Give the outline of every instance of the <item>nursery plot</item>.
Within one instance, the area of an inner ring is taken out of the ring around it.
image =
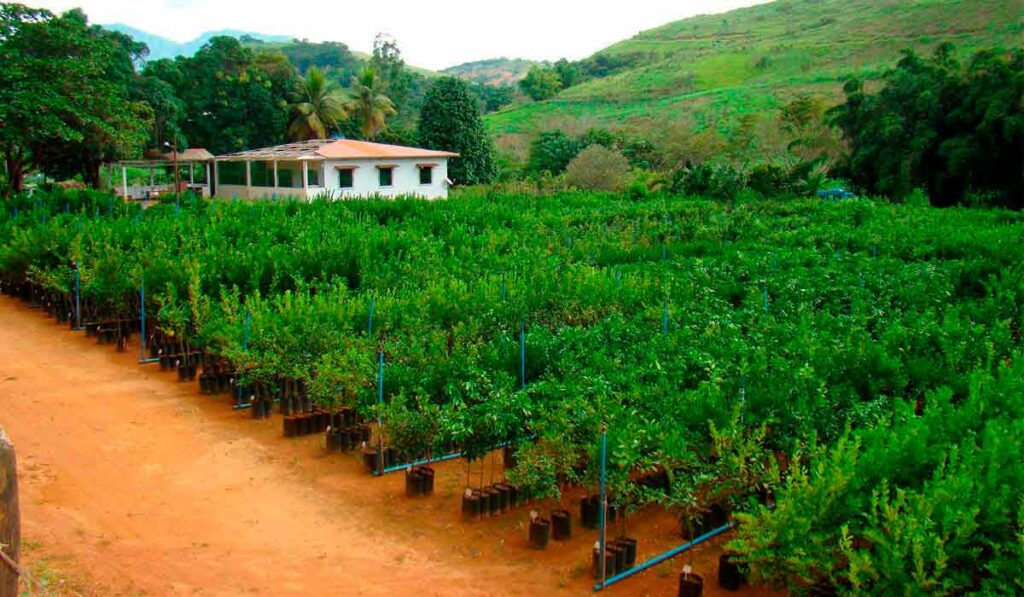
[[[663,197],[634,201],[618,196],[575,194],[541,197],[481,192],[434,204],[409,200],[250,204],[224,201],[169,203],[145,210],[84,196],[52,196],[0,215],[0,270],[5,291],[48,305],[57,317],[85,326],[112,343],[139,332],[186,377],[238,381],[228,389],[263,417],[276,399],[289,416],[349,412],[369,453],[386,446],[395,465],[457,451],[473,459],[512,442],[516,466],[507,472],[509,482],[535,498],[554,496],[575,483],[594,489],[599,469],[598,437],[607,432],[609,501],[626,513],[655,503],[678,516],[683,536],[716,518],[736,516],[743,523],[733,546],[754,577],[792,586],[857,592],[942,586],[947,592],[1018,589],[1024,456],[1015,437],[1021,437],[1020,366],[1023,218],[1009,212],[917,209],[859,201],[722,203]],[[144,281],[147,326],[141,324],[140,289]]]

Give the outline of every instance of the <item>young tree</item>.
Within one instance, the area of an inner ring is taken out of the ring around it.
[[[342,102],[338,98],[333,85],[318,67],[312,66],[305,77],[299,81],[292,98],[293,119],[289,128],[289,136],[292,140],[325,139],[331,129],[336,128],[338,124],[346,115]]]
[[[419,139],[426,147],[459,153],[461,157],[451,161],[449,175],[452,180],[460,184],[481,184],[490,182],[496,174],[493,145],[484,128],[480,115],[479,103],[468,83],[453,77],[444,77],[434,81],[428,90],[421,112],[419,126]]]

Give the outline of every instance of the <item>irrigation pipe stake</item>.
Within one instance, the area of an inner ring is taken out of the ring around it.
[[[244,323],[243,340],[243,352],[247,352],[248,348],[249,337],[251,321],[251,312],[246,310],[246,315]],[[236,404],[232,407],[236,410],[250,408],[252,403],[243,403],[243,388],[241,383],[237,383]]]
[[[383,441],[382,424],[383,392],[384,366],[383,350],[379,350],[378,355],[378,409],[377,413],[378,435],[378,452],[377,459],[378,469],[376,473],[377,477],[383,475],[384,471]]]
[[[525,389],[526,382],[525,363],[525,323],[521,320],[520,333],[520,361],[521,389]]]
[[[75,312],[76,330],[82,330],[81,315],[80,276],[79,265],[76,260],[74,263],[74,271],[75,277],[74,281],[75,285],[74,289],[75,293]]]
[[[601,441],[600,493],[599,501],[600,499],[599,523],[600,531],[599,535],[600,569],[601,581],[597,590],[603,589],[607,584],[606,555],[606,517],[607,505],[606,482],[607,440],[606,430],[602,430]]]
[[[144,277],[142,277],[140,281],[140,327],[141,345],[140,364],[159,361],[160,360],[157,358],[146,359],[146,321],[145,298],[145,286]]]
[[[684,544],[610,578],[604,579],[593,587],[595,591],[600,591],[608,586],[635,575],[687,551],[700,544],[732,529],[739,524],[735,521],[731,521],[725,525],[710,531]],[[602,578],[604,568],[602,562]]]

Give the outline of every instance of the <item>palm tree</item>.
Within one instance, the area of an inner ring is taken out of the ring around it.
[[[295,141],[327,138],[330,129],[336,128],[339,122],[347,117],[345,107],[339,97],[334,85],[318,67],[312,67],[305,78],[300,79],[291,97],[293,118],[288,130],[290,138]]]
[[[353,77],[350,92],[351,99],[345,105],[346,110],[359,120],[364,138],[372,141],[382,131],[386,128],[386,118],[397,113],[393,102],[381,92],[383,84],[372,67],[367,67],[357,76]]]

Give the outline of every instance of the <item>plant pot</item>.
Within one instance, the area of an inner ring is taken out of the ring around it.
[[[491,508],[491,493],[490,495],[491,488],[485,487],[479,491],[480,499],[479,511],[482,518],[488,517],[492,515]],[[500,512],[493,512],[496,515]]]
[[[178,382],[184,382],[188,380],[188,367],[183,364],[179,364],[177,371],[178,375]]]
[[[611,577],[617,574],[616,567],[616,558],[615,554],[606,550],[605,557],[605,569],[604,574],[605,578]],[[592,573],[595,579],[602,579],[602,571],[600,566],[601,558],[601,552],[599,547],[594,547],[592,553]]]
[[[432,495],[434,491],[435,472],[433,468],[428,466],[424,466],[419,468],[422,484],[422,494],[426,496]]]
[[[396,449],[391,447],[385,447],[383,451],[384,453],[384,460],[385,468],[390,468],[396,466],[397,462],[397,458],[398,454]]]
[[[511,486],[505,483],[499,483],[494,485],[494,488],[498,491],[499,497],[499,509],[501,513],[505,513],[511,508],[512,502],[512,490]]]
[[[127,337],[123,335],[118,335],[116,342],[116,348],[117,352],[126,352],[127,348]]]
[[[589,496],[580,499],[580,510],[581,526],[588,529],[596,529],[599,525],[599,496]]]
[[[572,534],[571,527],[571,513],[567,510],[554,510],[551,515],[552,531],[553,539],[557,541],[563,541],[571,539]]]
[[[361,434],[361,442],[369,442],[371,439],[372,431],[369,425],[363,425],[359,427]]]
[[[551,538],[551,522],[546,519],[538,517],[538,518],[531,520],[529,527],[529,546],[535,549],[542,550],[546,548]]]
[[[626,550],[613,542],[607,545],[606,550],[609,554],[614,554],[615,558],[615,566],[616,574],[625,570],[626,568]]]
[[[501,514],[502,510],[500,504],[501,498],[501,494],[499,490],[493,486],[488,488],[484,491],[488,498],[489,505],[489,509],[491,516],[497,516]]]
[[[257,399],[253,399],[251,403],[250,409],[250,413],[251,417],[255,419],[259,419],[264,418],[263,412],[264,404],[262,400]]]
[[[415,497],[423,494],[422,479],[419,469],[411,469],[406,471],[405,482],[406,493],[407,497]]]
[[[513,446],[505,446],[503,449],[502,456],[503,466],[505,470],[507,470],[516,467],[515,451]]]
[[[473,520],[478,520],[480,517],[480,504],[481,500],[479,491],[473,491],[468,494],[464,492],[462,499],[462,507],[461,511],[463,521]]]
[[[690,573],[684,572],[679,575],[678,597],[702,597],[703,587],[703,580],[701,576]]]
[[[624,568],[619,572],[633,568],[636,564],[637,551],[638,543],[636,539],[628,537],[618,537],[614,543],[623,549],[625,554]]]
[[[364,448],[362,451],[364,464],[369,471],[370,472],[375,474],[379,467],[378,452],[374,449],[368,448]]]
[[[706,532],[713,530],[725,525],[729,522],[729,512],[722,504],[712,504],[704,516],[705,520]]]
[[[735,555],[725,554],[720,556],[719,560],[718,577],[718,583],[721,588],[730,591],[738,591],[745,582],[745,577],[735,559]]]

